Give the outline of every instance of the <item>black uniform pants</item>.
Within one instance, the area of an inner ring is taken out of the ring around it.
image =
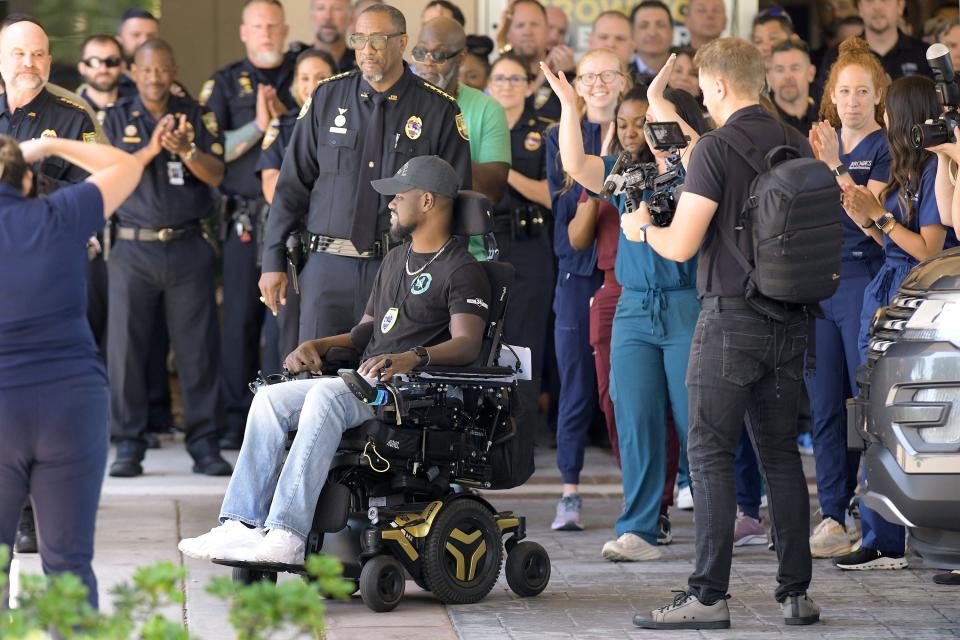
[[[230,223],[223,247],[223,323],[221,352],[222,356],[222,388],[225,413],[225,431],[239,433],[243,432],[252,397],[248,385],[255,377],[260,364],[260,336],[264,321],[264,305],[259,301],[260,297],[258,283],[260,272],[257,266],[256,228],[250,232],[251,242],[243,242]]]
[[[0,389],[0,460],[0,544],[12,549],[20,512],[28,493],[32,496],[37,518],[39,549],[44,574],[73,573],[87,586],[90,605],[97,607],[97,584],[92,567],[96,515],[107,457],[108,391],[102,375],[91,374],[43,383]],[[4,600],[0,605],[0,612],[7,607]]]
[[[549,318],[556,279],[553,252],[547,227],[543,225],[540,235],[533,237],[519,234],[515,236],[509,232],[496,233],[497,245],[500,251],[499,260],[511,264],[516,271],[504,322],[504,340],[511,345],[531,348],[533,370],[531,382],[520,381],[518,390],[521,401],[521,408],[527,424],[536,424],[538,434],[546,428],[546,420],[538,413],[538,404],[541,387],[541,378],[547,345]]]
[[[153,315],[162,296],[163,306],[160,311],[166,320],[175,356],[182,396],[187,449],[195,459],[219,453],[219,342],[214,287],[214,257],[212,248],[198,234],[167,243],[155,242],[120,241],[114,246],[108,263],[110,296],[107,355],[108,369],[111,381],[111,428],[119,452],[142,457],[146,446],[143,436],[147,423],[147,402],[146,361],[154,328]]]
[[[300,342],[348,332],[363,316],[381,260],[356,258],[314,252],[310,253],[300,277],[301,296],[300,311]]]

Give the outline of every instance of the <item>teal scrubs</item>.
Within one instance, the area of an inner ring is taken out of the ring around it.
[[[686,469],[686,447],[688,423],[688,398],[684,382],[694,329],[700,309],[696,288],[696,257],[681,263],[662,258],[646,244],[628,241],[621,232],[615,267],[616,277],[623,287],[612,327],[610,392],[618,428],[625,506],[616,524],[617,536],[630,532],[640,536],[651,544],[656,544],[661,501],[666,473],[666,408],[669,400],[681,449],[681,469]],[[605,175],[611,171],[616,157],[604,157]],[[613,202],[623,214],[623,197],[618,197]]]

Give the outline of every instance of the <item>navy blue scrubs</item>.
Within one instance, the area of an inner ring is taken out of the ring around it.
[[[847,506],[856,489],[859,453],[847,450],[845,403],[847,399],[857,394],[856,371],[860,361],[859,335],[864,291],[881,266],[883,259],[883,248],[860,228],[839,206],[837,214],[841,217],[843,238],[841,276],[837,291],[831,298],[821,303],[824,317],[816,319],[816,369],[805,377],[813,416],[813,443],[816,465],[818,496],[823,515],[843,524]],[[891,160],[885,133],[881,128],[868,135],[852,149],[844,152],[839,128],[837,134],[841,151],[840,160],[856,184],[866,186],[870,180],[888,182]]]
[[[864,290],[860,330],[860,348],[861,362],[865,362],[869,336],[869,325],[878,307],[889,305],[907,274],[920,261],[910,256],[885,234],[883,248],[884,258],[881,268]],[[913,212],[908,221],[898,202],[899,191],[888,194],[883,203],[886,210],[894,215],[899,223],[917,234],[924,226],[940,225],[941,221],[935,195],[935,182],[938,159],[933,155],[924,163],[919,185],[910,185],[910,198],[913,203]],[[861,503],[862,547],[895,555],[903,555],[905,547],[905,529],[887,521]]]
[[[554,331],[555,347],[560,383],[557,425],[557,460],[563,484],[578,484],[583,462],[586,439],[596,404],[596,374],[589,337],[589,301],[602,283],[603,272],[596,267],[596,242],[589,250],[575,251],[570,244],[567,227],[575,215],[582,188],[579,184],[565,185],[558,144],[558,127],[547,129],[547,177],[554,218],[554,251],[558,259],[558,273],[553,306],[556,318]],[[580,122],[585,152],[597,156],[602,143],[601,126],[584,120]]]
[[[108,396],[106,375],[86,314],[87,239],[104,228],[103,201],[99,189],[90,182],[64,187],[44,199],[27,199],[9,184],[0,184],[0,273],[4,274],[0,310],[0,467],[0,544],[13,546],[19,515],[27,495],[31,494],[37,519],[42,566],[46,574],[73,572],[87,585],[90,604],[97,607],[97,585],[92,566],[95,521],[108,447]]]

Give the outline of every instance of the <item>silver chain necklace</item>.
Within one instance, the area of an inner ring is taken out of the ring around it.
[[[423,271],[442,254],[453,238],[451,236],[444,244],[439,251],[434,254],[429,261],[416,271],[410,271],[409,258],[412,252],[412,242],[405,261],[405,268],[407,276],[415,276]]]

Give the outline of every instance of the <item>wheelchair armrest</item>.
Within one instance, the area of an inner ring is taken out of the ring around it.
[[[486,367],[474,366],[458,367],[438,365],[426,367],[408,374],[411,378],[423,382],[450,384],[483,384],[495,386],[510,386],[517,380],[516,373],[511,367]]]
[[[322,370],[324,374],[331,375],[336,375],[339,369],[357,369],[360,363],[360,354],[353,349],[337,347],[334,347],[329,349],[323,358],[323,365]]]

